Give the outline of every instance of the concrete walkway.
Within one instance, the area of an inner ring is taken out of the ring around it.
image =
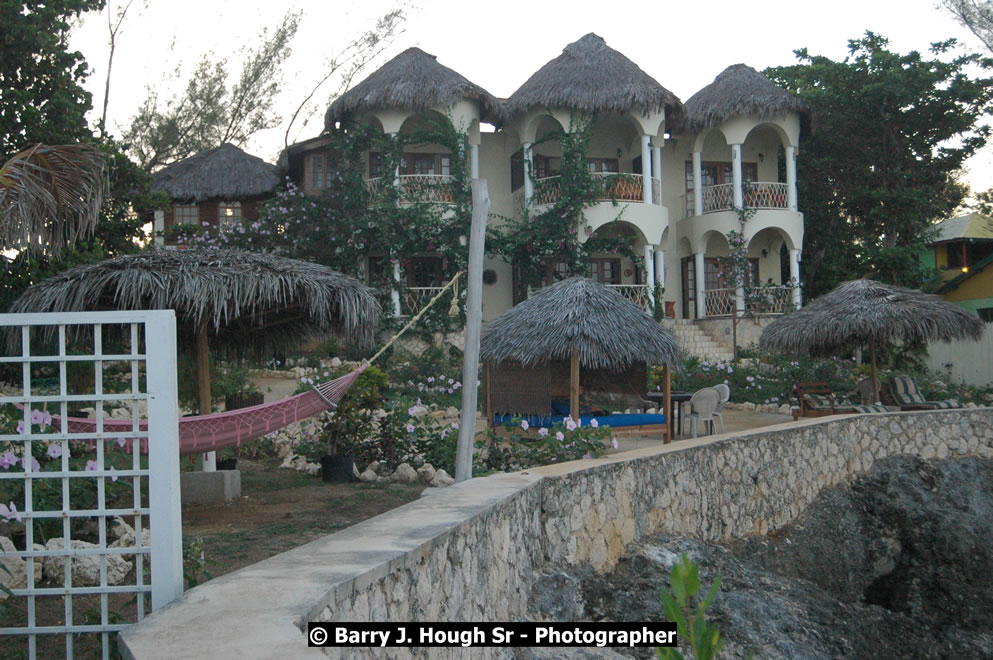
[[[783,415],[751,411],[733,410],[724,409],[723,416],[726,428],[728,434],[769,426],[790,423],[794,421],[790,415]],[[607,453],[612,453],[657,446],[661,444],[660,436],[630,436],[618,438],[619,449]],[[686,440],[691,438],[688,411],[683,421],[683,435],[675,435],[674,441]],[[706,428],[702,424],[699,433],[700,437],[708,437]],[[720,422],[715,420],[715,433],[722,433]]]

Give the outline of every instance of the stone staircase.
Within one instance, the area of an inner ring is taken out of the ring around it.
[[[681,349],[688,354],[696,356],[701,359],[714,361],[719,360],[730,361],[733,357],[730,347],[714,340],[690,320],[684,319],[669,319],[664,321],[664,325],[672,330]]]

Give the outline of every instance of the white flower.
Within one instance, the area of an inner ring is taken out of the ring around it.
[[[524,431],[529,429],[529,424],[528,420],[524,419],[521,422],[521,427]]]
[[[590,426],[594,428],[598,428],[599,427],[599,423],[596,418],[592,418],[590,422]]]

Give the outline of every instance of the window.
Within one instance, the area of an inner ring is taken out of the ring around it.
[[[534,164],[534,175],[536,180],[558,175],[561,169],[561,158],[557,157],[552,157],[536,154],[533,156]]]
[[[197,205],[185,205],[177,204],[173,206],[173,224],[198,224],[198,209]]]
[[[545,274],[543,280],[543,285],[547,286],[563,280],[569,278],[569,268],[567,262],[550,258],[545,260]]]
[[[442,259],[439,257],[414,257],[410,262],[407,268],[407,280],[408,286],[415,287],[435,287],[442,286]]]
[[[515,191],[524,185],[525,172],[523,158],[523,151],[519,150],[511,155],[510,163],[511,185],[511,190]]]
[[[982,320],[987,323],[993,323],[993,307],[988,308],[983,308],[977,309],[977,313]]]
[[[378,256],[370,256],[368,259],[368,281],[371,283],[383,282],[391,279],[388,269],[388,262],[386,257]]]
[[[605,258],[601,259],[591,259],[591,278],[603,284],[621,284],[621,276],[620,259],[616,258]]]
[[[947,264],[947,269],[958,269],[971,266],[993,254],[993,242],[976,242],[959,241],[946,244]]]
[[[590,173],[606,173],[608,172],[615,173],[619,171],[618,159],[614,158],[586,158]]]
[[[328,183],[327,159],[325,154],[311,154],[311,187],[317,189],[322,189],[327,187]]]
[[[733,171],[731,163],[717,162],[703,162],[701,166],[702,186],[717,185],[727,183],[733,183]],[[742,166],[742,177],[744,183],[757,181],[757,163],[744,162]],[[694,189],[692,161],[685,161],[686,192],[690,193]]]
[[[236,223],[241,217],[241,206],[240,202],[220,202],[218,205],[218,225],[228,225]]]

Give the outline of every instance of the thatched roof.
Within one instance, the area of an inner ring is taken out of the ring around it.
[[[560,56],[550,61],[535,73],[507,100],[506,113],[509,118],[524,113],[535,107],[572,109],[587,112],[611,111],[620,113],[640,112],[646,115],[666,109],[667,117],[675,118],[682,114],[683,106],[678,98],[621,53],[609,47],[602,38],[592,32],[565,48]]]
[[[260,340],[269,344],[284,344],[306,334],[336,330],[361,341],[372,338],[380,310],[372,291],[361,282],[317,264],[239,250],[201,249],[151,250],[72,268],[27,289],[12,306],[10,312],[61,312],[103,310],[175,309],[178,323],[189,334],[206,322],[216,335],[234,345],[247,346]]]
[[[533,296],[487,324],[481,340],[481,360],[489,362],[509,361],[527,365],[570,359],[573,349],[578,350],[580,365],[585,368],[620,370],[638,362],[675,366],[678,362],[679,348],[671,332],[652,319],[637,305],[604,285],[589,279],[576,277],[565,280],[540,290]]]
[[[777,86],[756,70],[744,64],[736,64],[729,67],[717,76],[713,82],[696,93],[685,103],[686,115],[684,126],[689,132],[695,132],[718,125],[731,118],[746,115],[757,115],[761,120],[785,116],[787,112],[808,113],[807,106],[800,98]]]
[[[413,46],[396,56],[333,102],[325,115],[325,126],[331,128],[338,121],[353,113],[395,108],[412,111],[451,106],[463,99],[470,99],[479,103],[481,116],[496,121],[499,115],[499,101],[488,92],[453,70],[437,62],[437,57]]]
[[[227,143],[218,147],[201,153],[170,165],[152,175],[152,191],[166,193],[173,201],[237,200],[265,195],[274,191],[281,181],[277,167],[245,152],[236,146]]]
[[[938,296],[906,288],[863,279],[844,283],[801,309],[778,319],[765,328],[760,339],[760,346],[766,350],[790,352],[825,352],[844,347],[874,344],[878,345],[897,340],[908,342],[963,339],[979,340],[985,324],[977,316]]]

